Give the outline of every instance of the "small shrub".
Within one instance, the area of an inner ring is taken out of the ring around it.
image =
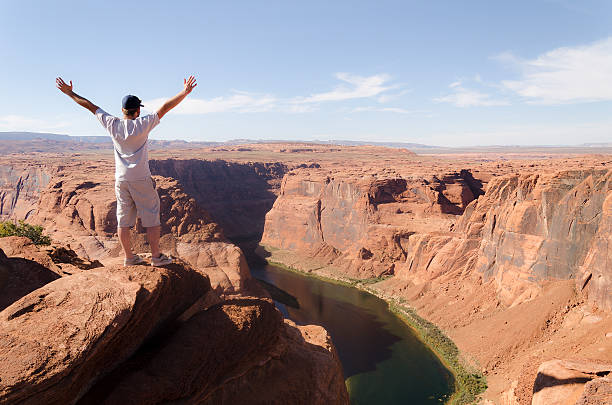
[[[22,219],[18,224],[8,221],[0,222],[0,237],[15,236],[27,237],[36,245],[51,245],[51,237],[42,234],[43,230],[42,226],[26,224]]]

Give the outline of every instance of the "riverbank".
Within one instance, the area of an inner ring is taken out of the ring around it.
[[[454,377],[454,393],[446,402],[450,404],[467,404],[476,402],[487,387],[484,375],[476,368],[463,359],[456,344],[437,326],[417,314],[416,310],[411,308],[405,300],[389,296],[375,289],[374,285],[379,282],[384,281],[386,277],[362,280],[358,280],[340,276],[336,272],[340,271],[315,260],[302,261],[298,264],[294,259],[295,255],[289,252],[284,252],[278,249],[266,247],[262,247],[259,251],[268,263],[278,266],[285,270],[324,281],[358,289],[373,295],[385,301],[388,305],[390,311],[416,332],[418,337],[435,355]]]

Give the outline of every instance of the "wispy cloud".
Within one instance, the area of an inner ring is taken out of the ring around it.
[[[240,91],[234,91],[232,95],[224,97],[217,97],[209,99],[187,98],[172,111],[177,114],[204,114],[226,112],[260,112],[269,111],[275,108],[278,101],[276,97],[269,95],[254,94]],[[159,109],[167,99],[163,98],[150,100],[143,102],[147,109],[153,111]]]
[[[406,89],[393,93],[387,93],[388,91],[401,89],[402,85],[388,83],[392,80],[388,74],[379,74],[371,76],[360,76],[347,73],[338,73],[334,76],[342,82],[330,91],[312,94],[308,96],[298,96],[287,98],[282,98],[269,94],[262,94],[233,90],[229,96],[221,96],[208,99],[188,98],[171,111],[177,114],[204,114],[228,112],[244,113],[263,112],[271,111],[289,113],[306,113],[318,110],[318,104],[325,102],[340,102],[355,99],[371,98],[383,103],[397,98],[406,93]],[[166,101],[165,97],[144,101],[147,110],[155,111]],[[393,106],[387,108],[394,110]]]
[[[28,117],[17,115],[5,115],[0,117],[0,130],[7,131],[21,131],[44,132],[51,132],[67,128],[70,124],[67,122],[49,121]]]
[[[586,45],[580,46],[558,48],[545,53],[532,60],[523,60],[508,52],[499,55],[497,59],[519,69],[522,76],[516,80],[502,80],[503,87],[527,99],[528,103],[557,104],[612,100],[612,37],[609,38]]]
[[[468,89],[464,87],[462,81],[455,81],[448,86],[452,89],[452,93],[441,97],[435,98],[434,101],[442,103],[449,103],[459,107],[486,106],[494,106],[509,105],[508,101],[501,99],[494,98],[490,95],[479,91],[478,90]]]
[[[410,93],[413,90],[409,89],[403,89],[403,90],[396,92],[390,93],[386,93],[379,96],[375,99],[380,103],[386,103],[397,99],[406,94]],[[401,85],[396,85],[399,86]]]
[[[386,84],[392,79],[386,74],[379,74],[365,77],[354,75],[347,73],[336,73],[336,78],[344,82],[332,90],[327,92],[313,94],[307,97],[296,98],[293,102],[300,103],[315,103],[333,101],[340,101],[353,99],[368,98],[377,96],[386,91],[396,88],[396,86]]]
[[[389,112],[403,114],[428,114],[431,112],[424,110],[413,110],[397,107],[378,107],[369,106],[365,107],[356,107],[349,112],[354,113],[371,111],[376,112]]]

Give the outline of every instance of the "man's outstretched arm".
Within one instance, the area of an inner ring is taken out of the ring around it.
[[[99,107],[95,105],[91,102],[85,98],[84,98],[73,92],[72,87],[73,89],[72,80],[69,85],[64,82],[62,78],[58,77],[56,80],[56,84],[59,90],[73,99],[76,103],[92,112],[94,115]]]
[[[196,80],[194,76],[190,76],[189,79],[184,79],[184,89],[179,93],[175,96],[167,101],[157,112],[160,119],[167,113],[172,109],[178,105],[197,85]]]

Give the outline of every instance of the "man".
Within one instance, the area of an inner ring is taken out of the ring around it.
[[[135,224],[137,216],[141,218],[142,225],[146,228],[147,239],[151,248],[153,266],[162,266],[172,263],[172,258],[160,252],[159,246],[160,232],[160,201],[152,180],[148,162],[147,142],[150,131],[159,124],[161,118],[184,99],[197,85],[194,75],[184,80],[184,89],[164,104],[156,113],[140,117],[141,99],[132,95],[125,96],[122,101],[123,120],[110,115],[88,100],[73,92],[72,80],[68,86],[59,76],[56,80],[57,88],[70,97],[78,104],[95,114],[102,125],[110,133],[114,145],[115,167],[115,190],[117,201],[118,236],[125,254],[124,265],[136,265],[144,262],[143,258],[131,251],[130,230]]]

